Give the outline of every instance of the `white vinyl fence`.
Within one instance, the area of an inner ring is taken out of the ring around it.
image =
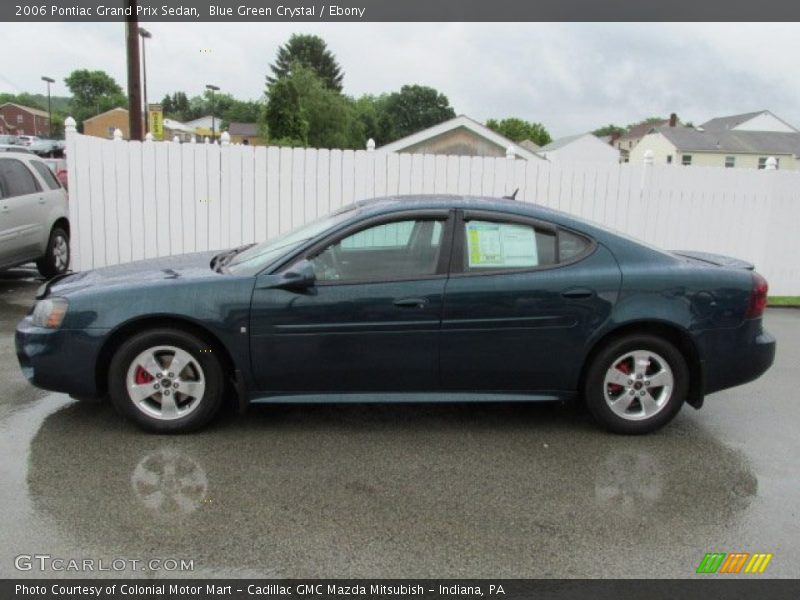
[[[634,164],[612,165],[570,164],[500,158],[391,154],[374,151],[328,150],[164,142],[110,141],[69,132],[67,138],[70,208],[73,231],[73,269],[83,270],[158,256],[224,248],[266,239],[359,199],[396,194],[447,193],[500,197],[520,188],[516,199],[556,208],[598,222],[667,249],[693,249],[730,255],[751,261],[768,278],[773,295],[800,295],[800,239],[796,234],[800,216],[800,172]]]

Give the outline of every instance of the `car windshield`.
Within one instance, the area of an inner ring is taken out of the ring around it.
[[[286,254],[297,248],[305,242],[333,228],[353,216],[354,207],[348,207],[311,222],[289,232],[256,245],[248,247],[231,258],[225,265],[226,270],[234,274],[255,275]]]

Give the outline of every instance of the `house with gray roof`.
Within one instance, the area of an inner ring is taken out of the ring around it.
[[[630,152],[630,162],[642,162],[648,149],[652,152],[655,164],[667,164],[761,169],[765,168],[768,158],[776,157],[780,169],[800,169],[800,132],[795,127],[768,111],[760,111],[714,118],[696,128],[679,126],[662,126],[652,128]]]

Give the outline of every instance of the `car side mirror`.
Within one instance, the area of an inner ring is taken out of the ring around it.
[[[272,287],[281,289],[296,290],[302,290],[311,287],[315,284],[316,278],[315,272],[312,263],[305,258],[295,264],[288,270],[281,274],[279,282]]]

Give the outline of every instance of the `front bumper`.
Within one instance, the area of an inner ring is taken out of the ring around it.
[[[763,329],[761,319],[746,322],[738,328],[707,332],[700,338],[701,350],[704,358],[705,370],[705,393],[708,394],[747,383],[756,379],[766,372],[774,362],[776,350],[776,340],[774,336]]]
[[[16,329],[15,342],[17,357],[24,376],[35,386],[43,389],[85,397],[96,397],[100,395],[97,378],[97,363],[102,343],[109,330],[103,329],[72,330],[42,328],[33,325],[29,315],[19,323]]]

